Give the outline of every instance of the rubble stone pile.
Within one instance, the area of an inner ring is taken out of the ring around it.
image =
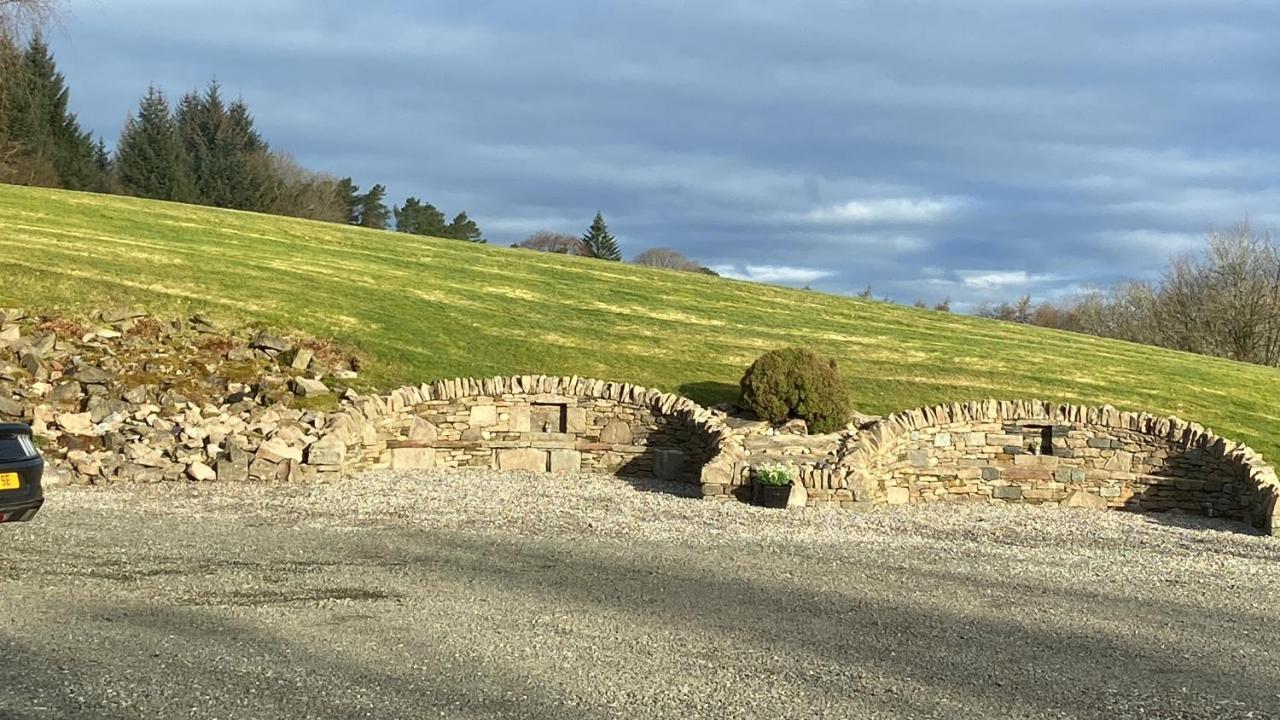
[[[0,420],[30,422],[49,465],[48,481],[87,484],[119,482],[289,480],[308,476],[302,465],[307,448],[318,441],[328,411],[337,408],[340,397],[358,377],[355,358],[325,341],[307,337],[284,337],[267,331],[226,328],[203,316],[171,321],[129,311],[101,311],[88,323],[64,317],[29,315],[21,309],[0,309]]]

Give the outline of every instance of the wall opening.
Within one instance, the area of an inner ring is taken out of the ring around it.
[[[531,424],[533,432],[554,433],[567,433],[567,405],[560,403],[532,403],[530,414]]]

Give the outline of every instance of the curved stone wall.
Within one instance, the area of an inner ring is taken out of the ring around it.
[[[1159,512],[1172,510],[1238,519],[1270,531],[1280,486],[1273,469],[1252,449],[1229,441],[1196,424],[1111,408],[1053,404],[1037,401],[981,401],[928,407],[889,416],[859,435],[839,461],[848,485],[876,504],[974,500],[1059,504],[1078,491],[1098,496],[1110,507]]]
[[[940,405],[901,412],[857,429],[827,436],[788,436],[765,427],[767,443],[760,440],[760,428],[730,427],[723,416],[682,397],[628,384],[573,377],[520,376],[483,379],[455,379],[399,389],[385,396],[345,397],[343,409],[328,416],[300,469],[320,476],[360,469],[457,467],[600,472],[700,483],[702,495],[714,499],[748,498],[752,465],[777,459],[795,465],[805,505],[855,508],[934,502],[1070,503],[1085,498],[1088,504],[1143,511],[1178,511],[1242,520],[1273,534],[1280,533],[1275,518],[1280,487],[1275,471],[1253,450],[1220,437],[1194,423],[1101,407],[1058,405],[1036,401],[981,401]]]
[[[697,482],[703,465],[715,454],[729,430],[712,412],[685,398],[634,385],[572,377],[517,376],[480,379],[460,378],[398,389],[386,396],[353,398],[347,411],[333,415],[328,422],[338,440],[330,442],[334,460],[347,469],[463,467],[560,472],[584,471]]]

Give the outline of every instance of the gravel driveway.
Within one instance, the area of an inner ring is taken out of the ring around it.
[[[610,478],[432,473],[373,475],[329,486],[191,485],[55,490],[35,524],[0,527],[5,556],[0,599],[0,718],[682,718],[1245,718],[1280,718],[1280,543],[1224,522],[1022,507],[921,507],[860,514],[838,511],[780,512],[680,498]]]

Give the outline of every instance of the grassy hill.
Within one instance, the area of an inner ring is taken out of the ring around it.
[[[86,313],[100,307],[136,307],[159,313],[205,312],[211,316],[327,335],[365,350],[373,362],[364,377],[380,385],[414,383],[443,376],[521,373],[575,374],[643,383],[711,402],[733,398],[741,372],[761,351],[789,344],[806,344],[840,359],[861,411],[879,413],[936,402],[987,397],[1030,398],[1113,405],[1194,419],[1273,456],[1280,447],[1280,373],[1276,370],[1060,332],[718,278],[274,217],[117,197],[0,185],[0,248],[4,249],[0,304]]]

